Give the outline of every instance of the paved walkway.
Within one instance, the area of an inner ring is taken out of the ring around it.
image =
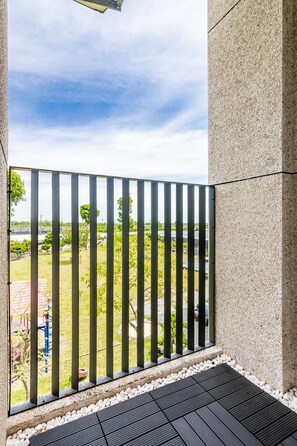
[[[173,383],[67,424],[48,431],[31,439],[32,446],[140,446],[243,446],[277,446],[297,446],[297,414],[292,411],[246,379],[226,364],[222,365]]]

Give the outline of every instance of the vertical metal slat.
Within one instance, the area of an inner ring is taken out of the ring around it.
[[[9,404],[8,410],[9,416],[11,413],[11,403],[12,387],[11,389],[12,381],[12,362],[11,345],[12,341],[11,324],[11,257],[10,253],[11,243],[11,229],[12,209],[11,205],[12,205],[11,201],[12,195],[12,169],[13,168],[9,167],[8,176],[9,183],[8,194],[7,201],[8,199],[8,241],[7,245],[8,265],[8,295],[9,300],[8,315],[8,331],[9,353],[9,375],[8,398],[8,406]]]
[[[113,329],[114,317],[113,313],[114,295],[114,276],[113,278],[114,270],[114,178],[107,178],[107,275],[106,279],[107,283],[106,290],[106,294],[107,298],[106,307],[107,312],[106,317],[106,373],[109,378],[113,378],[113,358],[114,354],[113,349]]]
[[[144,181],[138,179],[137,184],[137,366],[143,368],[144,366]]]
[[[179,183],[176,187],[176,353],[181,354],[183,353],[183,185]]]
[[[89,363],[90,371],[90,382],[96,385],[97,375],[97,178],[93,174],[89,179],[90,203],[90,365]]]
[[[60,177],[59,172],[53,172],[52,175],[52,394],[59,397],[60,362]]]
[[[30,327],[30,402],[33,404],[37,404],[38,394],[38,214],[39,210],[38,206],[39,184],[39,172],[36,170],[32,170],[31,173],[31,304]]]
[[[215,188],[210,186],[209,191],[209,214],[208,237],[208,266],[209,270],[208,274],[209,288],[209,341],[215,345],[215,328],[214,324],[215,286]]]
[[[122,182],[122,252],[122,372],[129,373],[129,300],[130,296],[129,285],[129,199],[130,201],[129,192],[129,180],[125,179]]]
[[[72,228],[72,370],[71,385],[74,390],[78,390],[79,349],[79,206],[78,183],[78,174],[71,174],[71,198]]]
[[[199,341],[198,343],[200,347],[205,347],[205,241],[206,243],[205,233],[206,207],[205,209],[206,199],[205,194],[206,188],[200,185],[199,190]]]
[[[154,181],[151,185],[151,360],[154,364],[158,362],[158,183]]]
[[[164,190],[164,203],[165,223],[164,244],[165,242],[164,265],[164,357],[171,358],[171,183],[165,183]]]
[[[193,351],[195,349],[194,332],[194,299],[195,287],[194,264],[195,237],[194,235],[195,205],[195,199],[194,186],[189,184],[188,189],[188,349]]]

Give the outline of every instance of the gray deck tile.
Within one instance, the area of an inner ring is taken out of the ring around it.
[[[290,409],[279,402],[275,401],[274,403],[255,413],[249,417],[243,420],[242,423],[248,430],[254,434],[272,424],[285,415],[290,412]]]
[[[170,421],[174,420],[183,416],[204,406],[210,403],[215,400],[206,392],[182,402],[176,404],[168,408],[163,411],[169,420]]]
[[[224,384],[231,381],[236,380],[234,379],[239,378],[243,375],[241,375],[237,372],[232,369],[228,371],[219,375],[213,377],[204,381],[200,382],[200,384],[204,389],[208,391]]]
[[[204,371],[192,376],[192,377],[195,381],[199,383],[208,379],[213,378],[213,377],[226,372],[227,371],[229,371],[234,370],[229,365],[224,363],[224,364],[219,365],[205,371]]]
[[[297,446],[297,440],[293,437],[291,436],[286,439],[282,441],[281,445],[284,446]]]
[[[179,437],[176,437],[171,440],[161,445],[164,446],[186,446],[183,440]],[[139,446],[138,444],[137,446]],[[198,444],[197,446],[199,446]]]
[[[187,446],[205,446],[205,444],[187,422],[184,418],[179,418],[181,419],[174,420],[172,424],[186,445]]]
[[[201,394],[205,392],[205,391],[198,383],[194,385],[186,388],[170,394],[161,398],[156,401],[158,405],[161,409],[164,409],[173,405],[177,403],[188,399]]]
[[[67,436],[74,434],[82,430],[90,427],[94,425],[98,425],[98,431],[102,433],[96,414],[93,414],[86,416],[49,430],[45,432],[31,438],[30,441],[30,445],[35,446],[45,446]]]
[[[296,431],[297,427],[297,414],[293,412],[289,412],[289,413],[269,426],[257,433],[256,436],[265,446],[275,446],[285,438],[291,435]]]
[[[200,417],[209,427],[226,445],[231,446],[242,446],[243,444],[234,433],[230,431],[224,423],[218,418],[216,416],[208,407],[203,407],[196,412]]]
[[[248,386],[250,385],[250,381],[243,377],[241,377],[229,382],[228,382],[222,385],[212,389],[208,391],[214,398],[215,399],[219,399],[225,396],[233,393],[238,390]]]
[[[91,441],[93,442],[87,444],[86,446],[108,446],[106,441],[104,437],[100,437],[102,438],[96,439],[95,441]],[[69,446],[71,446],[70,444]]]
[[[177,437],[177,433],[170,423],[164,425],[139,437],[132,441],[126,444],[125,446],[160,446],[167,443]]]
[[[120,429],[106,436],[106,439],[109,446],[119,446],[132,441],[148,432],[153,430],[163,425],[169,423],[165,416],[161,413],[157,413],[152,415],[134,423],[130,425]]]
[[[275,398],[268,394],[264,392],[244,402],[229,410],[232,415],[239,421],[241,421],[256,413],[270,405],[276,402]],[[221,401],[220,402],[221,405]]]
[[[150,394],[148,393],[143,393],[145,394],[141,395],[132,398],[119,404],[116,404],[112,406],[99,411],[97,413],[98,418],[101,422],[121,414],[139,406],[143,404],[145,404],[153,400]]]
[[[89,428],[82,430],[81,431],[76,433],[69,436],[65,436],[64,438],[61,438],[53,443],[54,445],[55,446],[85,446],[92,442],[96,441],[97,440],[103,436],[101,427],[98,425],[96,425]]]
[[[229,410],[238,405],[242,403],[259,394],[264,393],[263,390],[253,384],[251,384],[235,392],[223,397],[223,398],[219,399],[219,403],[228,410]]]
[[[182,379],[173,383],[171,383],[165,386],[163,386],[150,392],[151,396],[155,399],[158,399],[185,388],[193,385],[197,383],[196,382],[193,378],[194,377],[187,377],[189,378]]]
[[[224,444],[202,419],[194,412],[192,412],[192,413],[186,416],[185,419],[191,427],[205,444],[207,446],[225,446]]]
[[[105,421],[101,423],[102,428],[105,435],[107,435],[114,431],[122,428],[142,419],[148,416],[160,411],[158,405],[153,401],[139,407],[137,407]]]
[[[259,440],[254,436],[239,422],[225,409],[218,402],[214,402],[208,406],[211,411],[239,438],[245,446],[262,446]]]

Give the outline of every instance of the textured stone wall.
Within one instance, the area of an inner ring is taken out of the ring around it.
[[[4,446],[6,437],[7,407],[7,388],[8,354],[7,319],[7,220],[6,187],[7,155],[7,60],[7,4],[6,0],[0,0],[0,142],[0,235],[0,340],[0,394],[1,398],[0,411],[0,445]]]
[[[247,369],[275,387],[284,389],[296,384],[297,320],[296,315],[297,273],[296,264],[297,242],[296,231],[297,203],[296,196],[297,176],[288,174],[296,171],[297,149],[296,142],[297,92],[296,59],[297,50],[296,14],[297,8],[295,0],[209,0],[209,178],[211,184],[216,184],[216,340],[218,345]]]
[[[222,20],[225,15],[229,13],[232,8],[236,6],[236,4],[241,0],[216,0],[214,1],[209,1],[208,16],[208,29],[210,30],[215,26],[216,26],[218,22]]]

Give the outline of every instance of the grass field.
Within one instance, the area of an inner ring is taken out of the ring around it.
[[[70,387],[71,377],[72,310],[71,283],[71,250],[62,250],[60,257],[60,349],[61,353],[60,366],[60,389]],[[82,276],[89,271],[89,251],[85,249],[80,252],[80,272],[79,335],[79,348],[80,358],[79,367],[89,368],[89,320],[90,314],[89,289]],[[106,339],[106,315],[104,311],[98,311],[98,353],[97,357],[98,363],[97,377],[102,377],[106,375],[105,367],[106,355],[105,347]],[[121,309],[114,310],[114,372],[121,371]],[[30,279],[30,256],[11,262],[11,281],[22,281]],[[51,298],[52,264],[52,258],[50,253],[41,253],[39,257],[38,267],[39,271],[39,277],[46,280],[48,297]],[[45,374],[44,367],[44,359],[40,359],[38,383],[38,395],[42,396],[51,393],[51,363],[49,358],[49,371]],[[21,380],[16,380],[11,387],[11,406],[25,401],[25,391]],[[130,340],[130,367],[134,366],[136,362],[136,340]],[[106,245],[98,246],[98,263],[104,264],[106,260]],[[150,338],[145,338],[145,359],[147,363],[150,359]],[[175,253],[172,251],[172,286],[175,287]],[[136,303],[136,287],[132,287],[131,292],[132,302]],[[116,295],[121,296],[121,287],[118,282],[114,290]],[[164,266],[162,254],[160,256],[159,267],[161,272]],[[43,346],[43,333],[39,332],[39,346]],[[184,292],[186,292],[187,273],[184,269]],[[195,273],[196,290],[198,287],[198,273]],[[149,294],[147,295],[148,302],[145,308],[149,307]],[[149,252],[145,255],[149,260]],[[132,310],[129,317],[133,318]],[[173,288],[173,301],[175,290]],[[148,281],[145,286],[150,286]]]

